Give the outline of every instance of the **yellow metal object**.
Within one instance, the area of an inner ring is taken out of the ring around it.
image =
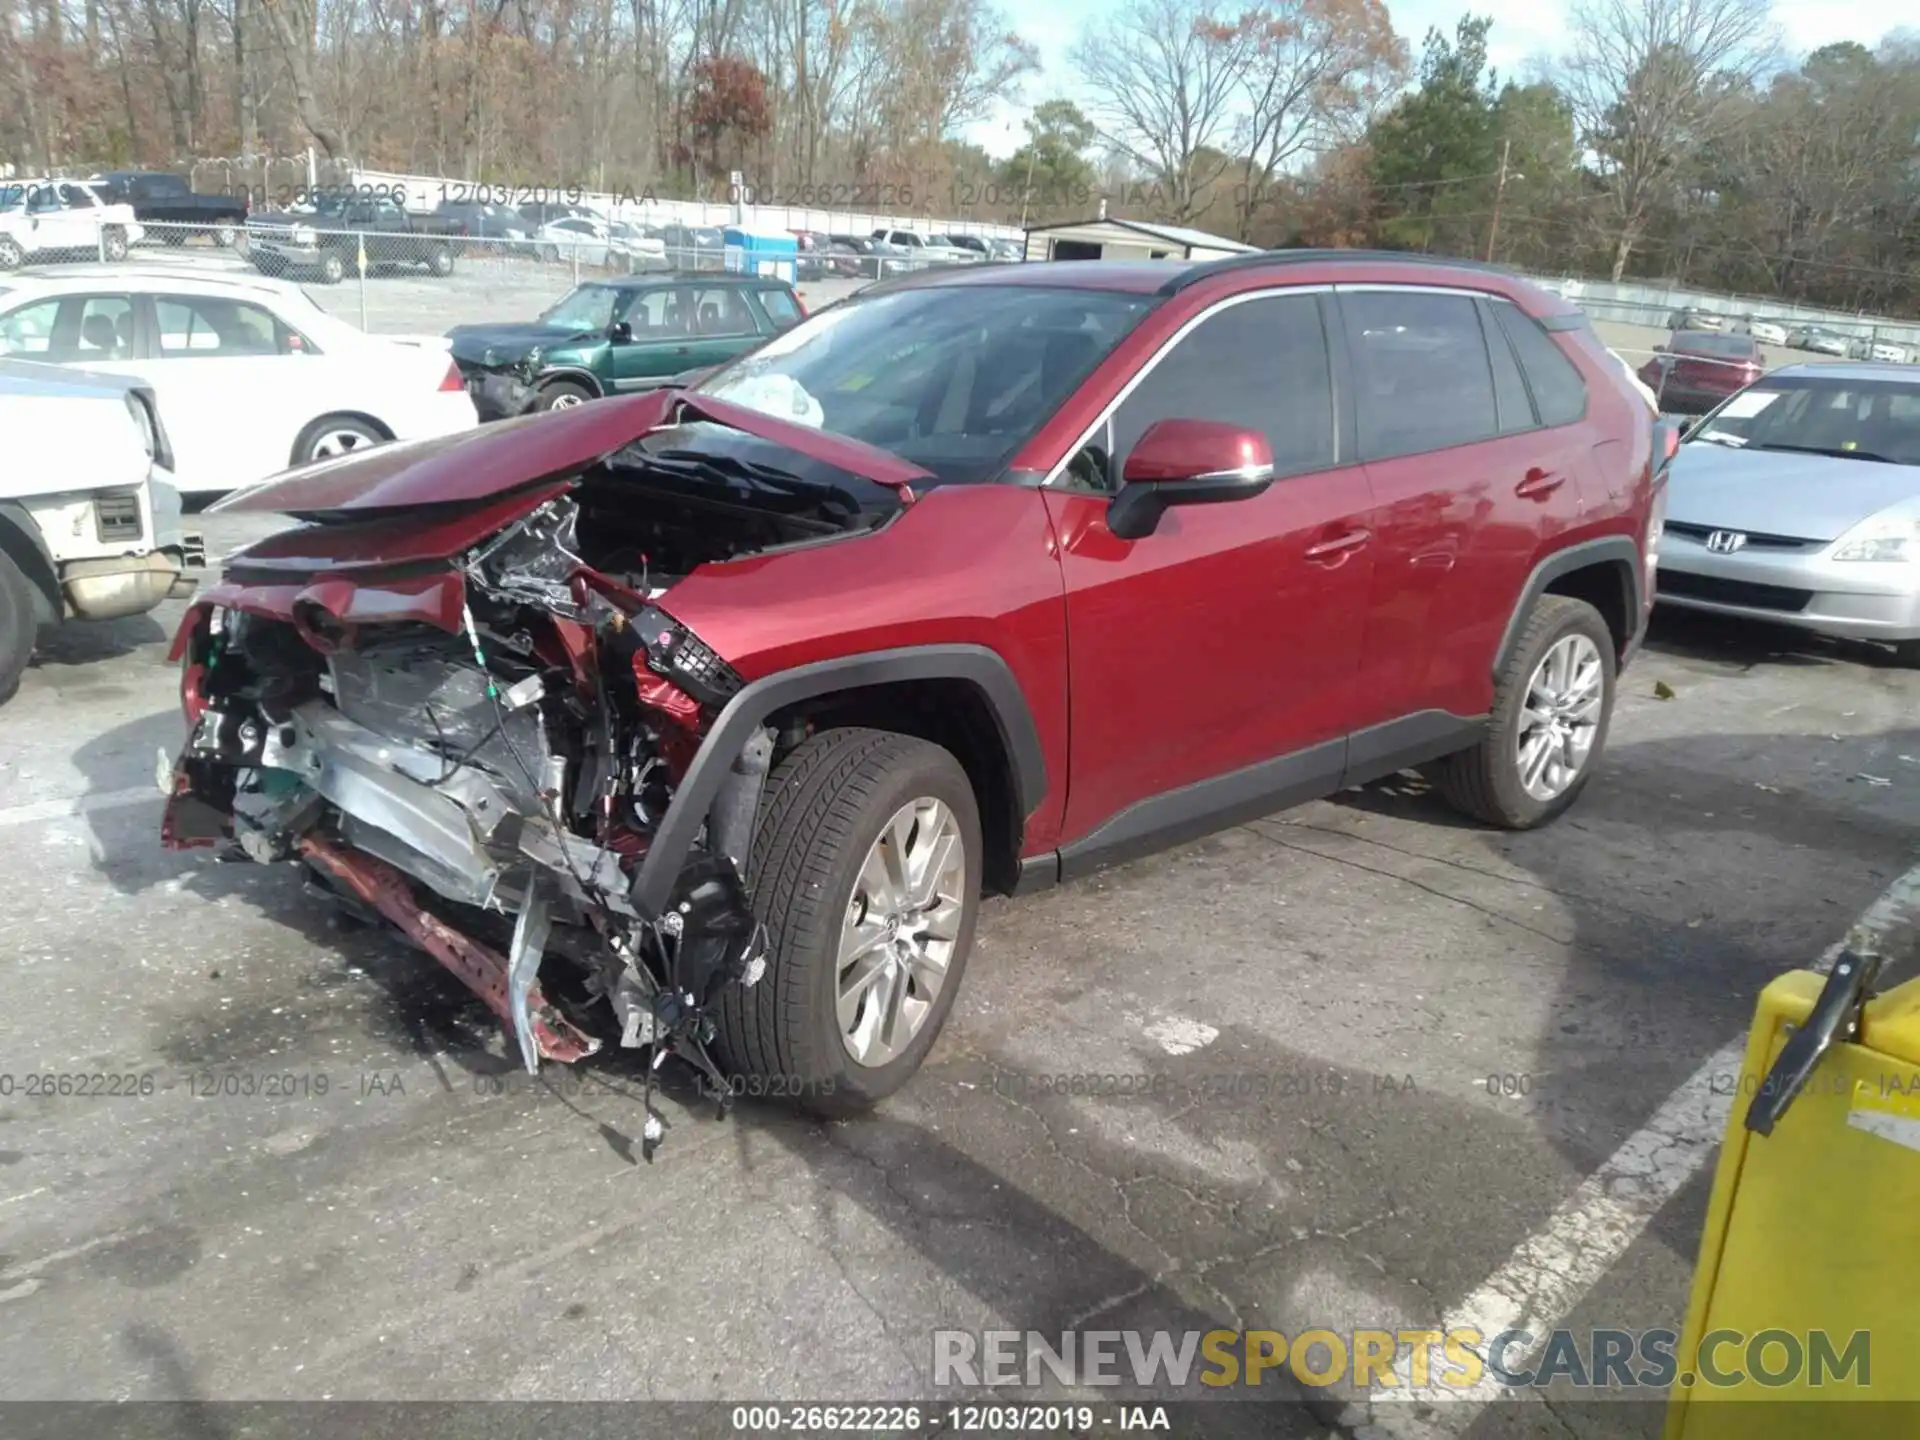
[[[1920,981],[1910,981],[1866,1003],[1857,1040],[1829,1048],[1769,1136],[1747,1131],[1745,1115],[1793,1026],[1804,1024],[1825,981],[1818,973],[1799,971],[1778,978],[1761,995],[1715,1176],[1667,1417],[1665,1440],[1911,1440],[1920,1434]],[[1768,1342],[1753,1366],[1757,1336],[1785,1331]]]

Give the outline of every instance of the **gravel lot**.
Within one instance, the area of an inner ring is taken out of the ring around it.
[[[182,741],[175,673],[163,657],[180,605],[143,619],[58,632],[0,717],[0,907],[10,1002],[0,1015],[0,1367],[15,1399],[831,1400],[927,1397],[934,1329],[1425,1327],[1458,1311],[1721,1047],[1744,1031],[1759,986],[1822,952],[1910,861],[1920,810],[1920,678],[1871,648],[1665,618],[1624,682],[1604,767],[1574,811],[1547,831],[1513,837],[1465,825],[1404,778],[1316,803],[1026,901],[990,903],[954,1018],[919,1079],[873,1118],[824,1126],[749,1102],[721,1125],[670,1076],[667,1140],[651,1166],[639,1159],[641,1073],[624,1055],[527,1079],[485,1010],[432,962],[334,918],[287,867],[224,866],[159,849],[155,759]],[[1679,1327],[1711,1173],[1693,1161],[1592,1286],[1561,1287],[1568,1326]],[[539,290],[470,292],[458,278],[370,281],[372,328],[438,329],[464,318],[532,312]],[[1445,1433],[1653,1436],[1657,1404],[1496,1408]],[[1326,1435],[1331,1408],[1253,1415],[1218,1406],[1203,1433]],[[150,1094],[27,1096],[28,1074],[153,1076]],[[1146,1096],[1049,1094],[1043,1076],[1159,1076]],[[209,514],[198,519],[215,557],[273,527]],[[1626,352],[1655,333],[1603,327]],[[352,283],[321,298],[357,308]]]

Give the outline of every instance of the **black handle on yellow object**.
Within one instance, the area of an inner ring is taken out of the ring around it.
[[[1791,1034],[1748,1108],[1744,1128],[1763,1136],[1770,1135],[1777,1122],[1803,1087],[1819,1061],[1835,1040],[1850,1040],[1857,1036],[1862,1004],[1881,967],[1881,956],[1846,950],[1838,958],[1805,1023]]]

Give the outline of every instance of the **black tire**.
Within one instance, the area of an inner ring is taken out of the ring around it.
[[[24,250],[12,236],[0,236],[0,271],[15,269],[22,265],[26,258]]]
[[[1512,830],[1532,829],[1552,821],[1575,801],[1597,768],[1604,750],[1616,693],[1617,652],[1611,631],[1598,611],[1581,599],[1547,594],[1536,602],[1496,683],[1494,705],[1485,734],[1476,746],[1446,757],[1425,768],[1434,788],[1457,810],[1489,824]],[[1602,675],[1601,709],[1591,747],[1580,771],[1571,784],[1551,800],[1541,800],[1527,792],[1520,777],[1517,749],[1521,717],[1534,672],[1557,642],[1577,632],[1591,640],[1599,653]]]
[[[742,1080],[745,1093],[781,1096],[820,1116],[859,1114],[900,1089],[919,1067],[943,1028],[963,979],[977,917],[983,852],[976,799],[966,773],[949,751],[919,738],[874,729],[844,728],[819,733],[792,752],[770,775],[751,855],[754,914],[766,926],[770,942],[766,972],[754,987],[728,986],[719,1008],[715,1054],[723,1070]],[[880,831],[900,807],[919,797],[937,798],[953,812],[966,850],[968,882],[957,938],[941,989],[919,1032],[893,1060],[872,1068],[855,1063],[842,1041],[837,1016],[838,951],[841,928],[861,866]]]
[[[0,552],[0,705],[12,698],[16,692],[33,650],[38,628],[31,584],[10,557]]]
[[[550,264],[559,262],[560,254],[557,246],[550,244],[545,244],[538,247],[536,255],[541,262]]]
[[[116,226],[109,226],[102,230],[100,243],[101,253],[105,260],[116,263],[125,260],[129,252],[129,245],[125,231]]]
[[[234,248],[240,235],[238,229],[233,223],[222,223],[217,226],[213,233],[213,240],[215,245],[220,248]]]
[[[367,422],[348,416],[335,414],[320,417],[305,427],[295,441],[290,458],[290,465],[305,465],[323,457],[314,454],[314,447],[327,435],[344,433],[355,434],[363,438],[371,445],[385,444],[389,437]]]
[[[592,390],[576,382],[560,380],[549,383],[541,388],[533,408],[537,412],[549,411],[558,408],[568,408],[597,398]]]
[[[442,278],[451,275],[454,269],[454,256],[449,248],[436,248],[429,255],[425,263],[427,269],[432,275]]]
[[[1898,663],[1907,668],[1920,669],[1920,640],[1909,640],[1896,643],[1894,647],[1895,656]]]
[[[346,264],[343,256],[333,250],[322,255],[319,268],[319,274],[322,281],[329,285],[337,285],[344,280],[346,272]]]

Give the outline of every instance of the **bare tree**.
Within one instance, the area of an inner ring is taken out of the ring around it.
[[[1125,8],[1090,26],[1072,52],[1071,61],[1088,93],[1087,113],[1107,142],[1146,170],[1165,195],[1168,218],[1186,222],[1205,208],[1208,190],[1231,162],[1220,146],[1232,135],[1235,100],[1247,65],[1249,35],[1217,0],[1131,0]]]
[[[312,51],[315,29],[315,15],[307,0],[259,0],[259,10],[265,15],[293,87],[295,108],[301,122],[331,160],[342,158],[346,152],[345,142],[338,130],[322,111],[312,69]]]
[[[1605,185],[1613,237],[1612,278],[1618,281],[1659,204],[1673,191],[1681,164],[1724,132],[1739,112],[1735,102],[1778,52],[1778,33],[1772,22],[1770,0],[1577,0],[1568,18],[1573,47],[1562,65],[1561,83]]]
[[[1354,140],[1373,106],[1405,77],[1408,49],[1394,30],[1384,0],[1282,0],[1268,9],[1248,13],[1239,23],[1246,46],[1239,98],[1245,109],[1236,147],[1242,174],[1235,199],[1242,240],[1249,239],[1256,216],[1270,201],[1283,175],[1300,161]]]

